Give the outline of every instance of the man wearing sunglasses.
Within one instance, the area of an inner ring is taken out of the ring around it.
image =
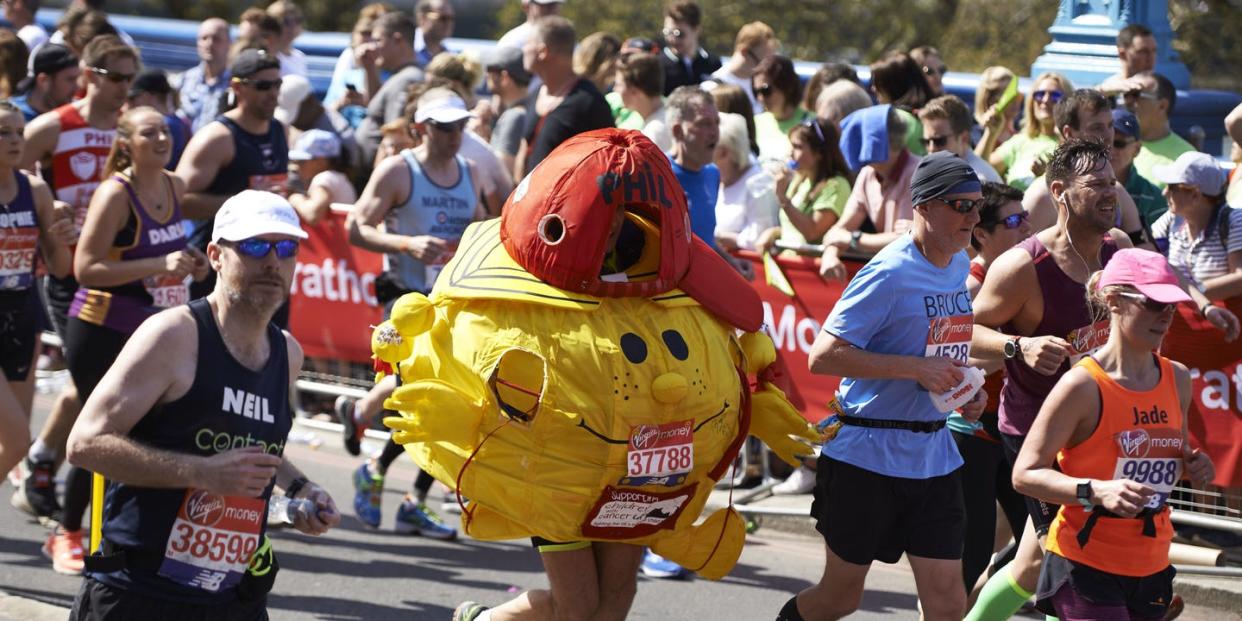
[[[182,202],[183,215],[195,220],[191,243],[205,251],[216,212],[227,199],[249,188],[282,194],[286,191],[288,158],[285,126],[274,119],[281,85],[280,66],[276,56],[254,49],[241,52],[230,67],[230,94],[237,106],[221,115],[190,138],[175,173],[186,183],[186,195]],[[200,298],[213,290],[215,277],[211,275],[201,283],[192,284],[192,298]],[[278,324],[287,326],[287,309],[278,320]]]
[[[351,244],[384,255],[384,272],[376,281],[376,293],[387,317],[397,299],[409,292],[429,293],[445,264],[451,257],[467,225],[488,215],[478,199],[479,177],[473,164],[459,155],[465,124],[472,116],[462,99],[448,88],[431,88],[418,99],[413,128],[423,138],[420,146],[384,160],[374,172],[346,224]],[[379,458],[363,464],[353,473],[356,492],[354,507],[359,520],[372,529],[380,527],[383,480],[389,466],[405,451],[390,438]],[[397,509],[394,527],[397,531],[440,539],[455,539],[456,530],[443,524],[425,502],[434,479],[428,474],[420,471],[413,493]],[[345,430],[345,447],[350,454],[359,455],[362,434],[381,411],[383,402],[396,387],[396,376],[391,376],[373,387],[367,396],[356,402],[339,398],[335,410]]]
[[[220,276],[209,297],[157,314],[141,325],[99,384],[70,435],[68,461],[104,475],[109,481],[100,552],[87,558],[85,576],[70,619],[137,618],[265,618],[266,594],[273,583],[247,571],[256,556],[272,568],[271,547],[266,544],[266,506],[275,484],[291,497],[309,499],[314,510],[296,517],[292,528],[316,536],[339,524],[340,516],[330,495],[282,456],[293,415],[288,392],[300,369],[304,354],[295,339],[272,324],[273,315],[288,298],[299,241],[307,237],[287,200],[267,192],[245,191],[225,202],[217,216],[206,255]],[[206,535],[217,547],[191,545]],[[220,516],[207,528],[202,514]]]
[[[415,8],[417,30],[414,41],[414,47],[418,65],[425,68],[436,55],[448,51],[444,45],[444,41],[453,35],[455,23],[455,9],[448,0],[420,0]]]
[[[1108,336],[1107,320],[1097,321],[1087,308],[1085,284],[1092,273],[1103,268],[1118,249],[1130,246],[1129,240],[1112,235],[1119,191],[1111,165],[1109,148],[1096,140],[1068,139],[1054,151],[1045,176],[1058,213],[1055,226],[1044,229],[1000,256],[992,265],[975,300],[975,328],[972,338],[972,354],[983,361],[1004,361],[1006,375],[1000,398],[998,425],[1006,455],[1012,465],[1047,394],[1071,366],[1103,345]],[[1043,542],[1059,507],[1027,497],[1030,526],[1024,531],[1014,561],[989,579],[967,619],[1009,618],[1036,590],[1043,555]],[[1207,319],[1233,340],[1238,334],[1238,320],[1231,312],[1210,305],[1202,293],[1192,286],[1188,291]]]
[[[941,151],[948,151],[962,159],[975,171],[981,182],[1003,183],[1001,177],[992,166],[974,153],[970,143],[970,132],[974,122],[964,102],[954,95],[935,97],[917,112],[923,128],[923,144],[929,154]]]
[[[1173,84],[1164,76],[1151,71],[1145,71],[1134,76],[1131,81],[1142,89],[1129,91],[1123,95],[1124,106],[1137,116],[1141,130],[1142,147],[1134,160],[1134,168],[1143,176],[1163,188],[1164,184],[1158,182],[1154,173],[1154,167],[1170,165],[1183,153],[1196,151],[1195,147],[1171,130],[1169,120],[1173,113],[1177,102],[1177,91]]]
[[[695,86],[711,79],[713,73],[723,67],[719,57],[700,47],[699,36],[701,30],[702,10],[694,0],[672,0],[665,8],[662,32],[665,44],[660,56],[665,75],[664,95],[668,97],[677,87],[690,85]]]
[[[873,562],[896,563],[904,553],[915,577],[924,617],[930,621],[960,620],[967,602],[960,564],[965,534],[965,515],[958,471],[963,462],[946,427],[946,415],[938,410],[931,397],[949,392],[962,383],[970,354],[971,303],[966,284],[970,261],[966,254],[982,200],[981,185],[974,171],[957,156],[943,151],[921,159],[910,184],[914,214],[910,232],[882,249],[852,280],[826,320],[809,353],[812,373],[843,377],[818,463],[813,515],[826,543],[826,565],[820,582],[791,598],[777,616],[778,621],[838,619],[854,613],[862,596],[866,576]],[[977,421],[987,400],[979,388],[960,411],[968,421]]]
[[[39,170],[54,192],[59,212],[72,214],[76,234],[80,234],[90,200],[99,184],[115,133],[116,124],[132,79],[139,68],[137,52],[114,36],[102,36],[91,41],[82,52],[81,67],[86,83],[86,96],[45,113],[26,126],[22,168],[31,171]],[[70,381],[58,397],[40,434],[28,453],[27,476],[13,499],[38,517],[62,517],[54,480],[56,458],[81,407],[76,390]],[[63,279],[48,275],[44,283],[44,294],[53,328],[63,339],[71,306],[79,285],[71,273]],[[80,516],[89,495],[89,477],[75,477],[72,485],[66,485],[66,498],[76,499],[67,511]],[[79,565],[81,550],[68,545],[69,556],[77,558],[68,565]]]

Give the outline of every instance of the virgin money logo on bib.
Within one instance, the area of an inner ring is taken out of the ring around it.
[[[1130,429],[1116,434],[1115,438],[1119,448],[1123,456],[1132,458],[1145,457],[1149,451],[1150,445],[1150,437],[1147,431],[1143,429]]]
[[[218,523],[225,513],[225,502],[223,497],[206,491],[199,490],[186,500],[185,504],[186,514],[189,521],[197,525],[210,527]]]
[[[80,152],[69,158],[70,167],[75,176],[79,179],[84,181],[95,179],[98,166],[98,160],[96,155],[88,152]]]
[[[1097,350],[1107,342],[1111,325],[1108,320],[1103,320],[1077,329],[1067,334],[1066,339],[1071,346],[1070,361],[1073,365],[1079,360]]]
[[[925,351],[925,357],[947,357],[964,362],[968,361],[973,327],[973,314],[945,316],[929,319],[928,334]]]

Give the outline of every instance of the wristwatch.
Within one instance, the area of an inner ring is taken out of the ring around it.
[[[1019,342],[1021,337],[1014,337],[1009,339],[1005,342],[1003,352],[1005,359],[1010,360],[1017,358],[1021,352],[1021,350]]]
[[[854,250],[858,249],[860,239],[863,234],[861,230],[856,230],[851,233],[851,238],[849,244],[849,249]]]
[[[1092,490],[1091,482],[1089,480],[1077,485],[1076,497],[1080,505],[1082,505],[1085,509],[1090,510],[1094,509],[1094,504],[1091,502]]]
[[[306,477],[297,477],[285,488],[285,495],[290,498],[296,498],[296,496],[309,482]]]

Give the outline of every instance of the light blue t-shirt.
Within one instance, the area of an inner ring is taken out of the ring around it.
[[[710,246],[715,247],[715,236],[716,220],[715,211],[720,185],[720,173],[715,164],[708,164],[698,171],[691,171],[680,166],[670,157],[670,163],[677,178],[686,194],[692,231],[696,235]]]
[[[912,356],[948,356],[964,361],[968,360],[974,313],[965,283],[970,263],[965,251],[956,254],[945,269],[929,263],[908,234],[885,247],[852,279],[826,321],[824,330],[870,353]],[[963,462],[947,427],[932,434],[900,429],[880,429],[846,425],[822,448],[826,456],[887,476],[922,479],[945,475],[960,467]],[[947,417],[935,408],[928,392],[913,380],[842,378],[837,400],[849,416],[896,420],[923,421],[943,420]]]

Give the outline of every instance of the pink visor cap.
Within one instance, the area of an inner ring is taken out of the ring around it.
[[[1130,285],[1152,300],[1164,303],[1189,302],[1193,299],[1181,288],[1177,276],[1172,270],[1164,256],[1152,251],[1131,248],[1121,250],[1114,254],[1105,267],[1096,287],[1100,289],[1112,285]]]

